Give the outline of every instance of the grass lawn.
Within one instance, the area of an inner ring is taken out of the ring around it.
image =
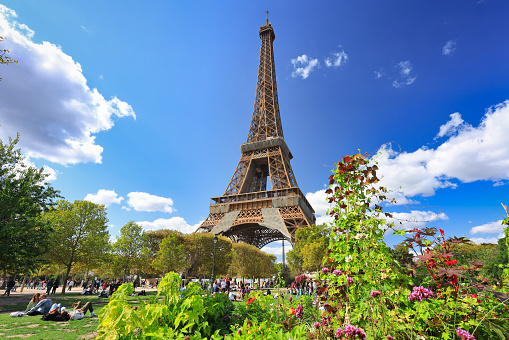
[[[46,321],[42,321],[40,316],[10,317],[10,312],[15,311],[24,311],[29,300],[27,295],[27,302],[20,302],[18,298],[10,301],[6,298],[1,298],[0,331],[0,338],[6,338],[41,339],[45,340],[60,339],[58,340],[66,339],[70,340],[79,339],[92,339],[95,337],[97,328],[99,321],[97,317],[91,318],[89,312],[82,320],[62,322]],[[53,303],[60,303],[68,309],[72,309],[72,303],[79,301],[83,303],[91,301],[96,314],[108,303],[109,299],[100,299],[96,296],[85,296],[75,293],[62,295],[58,294],[49,296]],[[138,306],[137,297],[133,297],[129,299],[133,306]],[[155,292],[147,292],[147,295],[155,295]]]

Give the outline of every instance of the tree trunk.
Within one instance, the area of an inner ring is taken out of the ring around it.
[[[20,293],[22,293],[25,285],[26,280],[26,276],[24,276],[23,279],[21,286]]]
[[[66,283],[68,279],[71,268],[71,265],[69,265],[68,267],[67,265],[67,270],[65,276],[65,280],[62,273],[62,277],[64,279],[62,280],[63,282],[61,294],[65,294],[66,284]]]

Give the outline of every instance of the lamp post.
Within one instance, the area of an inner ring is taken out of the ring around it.
[[[213,292],[213,286],[215,278],[215,273],[214,275],[215,267],[215,260],[216,246],[218,239],[217,235],[214,235],[213,240],[213,262],[212,271],[211,288],[211,292]]]

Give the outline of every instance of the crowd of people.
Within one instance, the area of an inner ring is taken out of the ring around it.
[[[66,291],[71,291],[76,288],[81,289],[81,295],[94,295],[96,294],[103,295],[99,297],[108,297],[116,291],[120,285],[129,281],[124,281],[120,280],[116,281],[101,280],[97,279],[87,280],[78,280],[70,279],[65,282],[66,287]],[[47,296],[57,293],[57,288],[61,287],[59,279],[51,279],[33,280],[26,283],[25,287],[32,289],[45,291]],[[16,292],[16,290],[19,286],[19,283],[13,278],[9,278],[6,283],[5,287],[5,291],[2,296],[10,296],[11,292]],[[135,279],[132,282],[136,291],[138,285]],[[141,280],[141,287],[145,287],[145,280]],[[0,286],[4,283],[0,280]]]

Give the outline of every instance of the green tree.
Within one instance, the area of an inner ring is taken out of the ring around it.
[[[124,270],[124,276],[128,276],[133,274],[136,269],[138,273],[143,265],[143,260],[147,258],[147,253],[145,245],[145,241],[143,229],[140,225],[135,223],[134,221],[130,221],[120,229],[120,236],[113,245],[113,248]]]
[[[73,203],[64,200],[60,200],[55,209],[45,214],[45,219],[50,222],[55,230],[55,233],[51,240],[52,248],[48,255],[49,259],[56,263],[63,265],[67,269],[63,279],[63,283],[67,280],[73,266],[77,263],[85,265],[93,261],[95,257],[100,256],[107,252],[109,245],[109,234],[107,228],[108,221],[104,205],[100,205],[87,201],[76,201]],[[62,286],[62,294],[65,293],[65,283]]]
[[[174,232],[178,232],[174,230],[166,229],[161,229],[157,230],[151,230],[145,231],[144,235],[145,239],[146,245],[149,251],[149,256],[154,259],[160,248],[160,243],[167,237],[174,234]]]
[[[43,172],[43,168],[38,169],[28,165],[20,149],[15,149],[19,139],[19,134],[13,141],[10,137],[8,143],[0,142],[0,267],[5,272],[19,273],[31,271],[37,267],[41,260],[41,255],[47,252],[49,243],[51,239],[51,227],[40,218],[41,214],[55,204],[55,199],[59,197],[59,191],[56,190],[45,181],[48,175]]]
[[[276,256],[264,253],[255,246],[243,243],[233,243],[233,256],[230,269],[231,273],[242,278],[247,277],[255,279],[256,278],[267,278],[271,276],[275,273],[275,266]]]
[[[330,234],[330,230],[326,224],[321,225],[314,225],[308,228],[298,228],[295,234],[295,244],[292,249],[288,253],[287,257],[289,266],[293,274],[298,274],[304,271],[316,271],[320,269],[322,264],[323,259],[326,255],[329,244]]]
[[[186,262],[184,250],[184,234],[175,230],[168,230],[167,236],[160,242],[156,256],[152,263],[152,267],[162,274],[173,271],[180,272],[186,268]]]
[[[186,256],[187,276],[196,275],[194,276],[205,275],[210,275],[212,270],[214,248],[213,239],[214,235],[210,233],[194,233],[192,234],[185,235],[184,242],[184,252]],[[226,237],[220,235],[219,234],[215,252],[215,275],[227,275],[233,254],[232,249],[232,242]]]

